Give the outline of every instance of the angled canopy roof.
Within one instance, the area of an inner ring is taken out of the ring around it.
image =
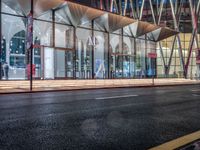
[[[141,21],[138,21],[124,28],[124,32],[130,36],[137,37],[141,36],[145,34],[155,30],[159,28],[158,26],[145,22]]]
[[[125,33],[130,36],[132,36],[136,38],[142,36],[146,34],[149,39],[155,41],[159,41],[169,37],[178,33],[178,32],[175,31],[165,27],[160,27],[146,22],[134,20],[134,19],[107,12],[89,7],[65,0],[33,0],[34,7],[34,17],[38,17],[45,13],[46,12],[52,9],[56,10],[56,18],[58,14],[58,16],[63,21],[76,27],[92,20],[94,20],[96,25],[102,28],[106,31],[111,33],[119,29],[124,28],[124,33]],[[5,5],[5,7],[10,7],[15,13],[20,14],[27,16],[30,12],[31,6],[31,0],[2,0],[2,1]]]
[[[129,18],[114,14],[110,13],[105,13],[105,14],[101,16],[95,20],[96,23],[103,28],[108,32],[113,32],[130,24],[136,21],[134,20]]]
[[[6,5],[12,9],[18,14],[23,15],[27,14],[26,13],[24,9],[25,9],[27,8],[23,8],[20,4],[18,0],[2,0],[2,3]],[[27,5],[29,3],[30,6],[30,2],[27,0]],[[25,6],[28,8],[29,8],[29,6]],[[26,1],[25,2],[26,4]]]
[[[148,34],[147,35],[147,36],[149,39],[157,42],[158,41],[160,41],[167,38],[172,36],[178,34],[178,32],[167,27],[160,27],[159,29],[155,30]]]
[[[34,12],[35,16],[39,16],[44,13],[51,9],[55,8],[63,4],[63,0],[34,0],[34,4],[33,9],[34,7]],[[23,1],[25,0],[20,0]]]
[[[89,7],[77,4],[70,2],[65,3],[68,4],[63,8],[61,9],[64,9],[65,13],[64,12],[63,17],[67,20],[68,20],[69,23],[76,27],[79,25],[83,24],[84,23],[92,20],[104,14],[104,12],[99,10],[94,9]]]
[[[34,11],[34,16],[37,17],[49,10],[55,8],[64,3],[64,0],[33,0],[34,6],[33,5]],[[31,7],[31,0],[2,0],[3,2],[4,3],[11,8],[17,12],[17,13],[22,14],[26,16],[29,14]]]

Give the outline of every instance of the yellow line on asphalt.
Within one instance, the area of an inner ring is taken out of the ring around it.
[[[154,147],[148,150],[173,150],[188,144],[199,139],[200,139],[200,131],[196,131],[198,132],[195,132],[185,136],[179,138],[168,142],[158,146]]]

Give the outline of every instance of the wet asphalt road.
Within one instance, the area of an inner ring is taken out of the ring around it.
[[[0,150],[6,150],[30,150],[50,150],[52,149],[59,150],[140,150],[147,149],[181,136],[200,130],[200,85],[194,86],[159,87],[155,88],[128,88],[74,91],[27,94],[0,95]]]

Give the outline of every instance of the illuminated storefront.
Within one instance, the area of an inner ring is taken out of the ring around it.
[[[31,11],[31,1],[17,0],[1,0],[1,49],[0,53],[1,61],[1,70],[4,70],[3,64],[7,62],[9,66],[9,80],[29,80],[31,72],[34,80],[49,79],[97,79],[134,78],[151,78],[152,76],[159,77],[167,77],[165,73],[166,71],[163,66],[161,56],[158,45],[158,41],[166,41],[179,33],[169,28],[156,25],[155,23],[150,23],[111,13],[101,10],[88,7],[74,3],[61,0],[48,1],[32,0],[33,16],[33,24],[30,24],[29,16]],[[184,77],[184,73],[181,69],[181,65],[176,58],[171,60],[177,63],[175,66],[180,68],[180,70],[175,71],[170,70],[169,77]],[[164,53],[168,55],[168,50],[167,41],[165,48],[163,42],[162,48]],[[31,51],[28,47],[30,37],[33,43]],[[194,59],[193,65],[197,75],[197,65]],[[1,80],[5,80],[5,76],[1,72]],[[34,27],[32,32],[28,29],[31,25]],[[178,49],[175,49],[174,55],[178,55]],[[33,34],[32,38],[30,33]]]
[[[109,1],[105,0],[91,0],[90,4],[86,1],[76,0],[87,5],[91,5],[96,8],[108,11],[125,16],[155,24],[173,29],[179,33],[174,36],[165,39],[157,42],[157,77],[166,77],[189,78],[193,79],[200,77],[198,55],[199,51],[200,37],[200,14],[200,0],[113,0]]]

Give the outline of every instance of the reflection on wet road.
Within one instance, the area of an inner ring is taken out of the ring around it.
[[[50,149],[55,149],[100,150],[107,150],[115,149],[120,150],[147,149],[195,131],[200,130],[200,110],[199,85],[193,86],[160,87],[154,88],[126,88],[98,90],[89,90],[61,92],[40,93],[30,94],[22,94],[0,95],[0,149]]]

